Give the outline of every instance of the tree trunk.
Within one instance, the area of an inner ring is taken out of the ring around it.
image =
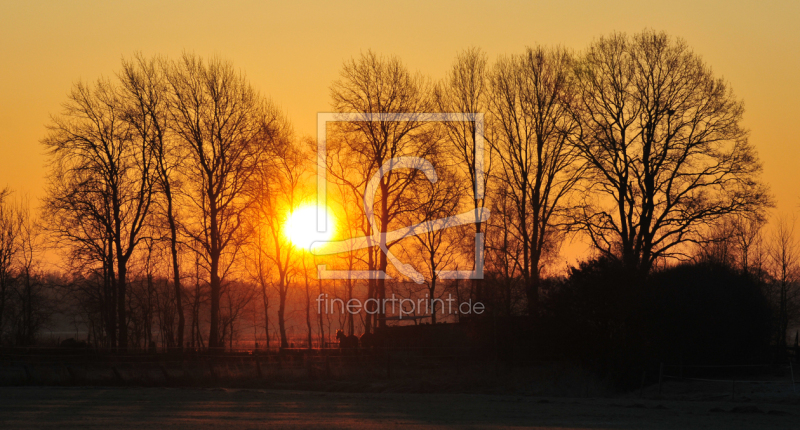
[[[268,296],[266,292],[266,286],[262,280],[262,297],[264,313],[264,323],[266,342],[266,347],[268,351],[270,347],[269,325],[268,312],[268,307],[269,303]]]
[[[381,197],[380,231],[381,235],[380,239],[381,247],[379,255],[379,271],[386,273],[388,263],[386,254],[382,249],[387,247],[385,236],[388,230],[389,213],[388,210],[388,182],[383,176],[380,183]],[[382,277],[377,280],[376,290],[376,297],[378,301],[377,327],[383,327],[386,325],[385,316],[385,307],[383,306],[385,297],[385,277]]]
[[[118,256],[117,290],[117,306],[118,328],[119,332],[118,343],[119,348],[123,351],[127,349],[127,343],[128,339],[127,326],[126,297],[126,277],[127,273],[126,262]]]
[[[325,342],[325,338],[324,321],[323,312],[318,312],[319,330],[320,344],[319,342],[320,348],[324,347]],[[322,280],[318,278],[318,286],[319,294],[321,297],[323,293],[322,288]],[[350,334],[354,334],[351,329]]]
[[[175,297],[176,311],[178,317],[177,340],[177,346],[180,351],[184,346],[185,319],[182,300],[182,289],[178,257],[177,240],[177,228],[173,211],[173,207],[171,193],[167,185],[166,190],[168,207],[167,212],[170,231],[171,236],[170,239],[173,273],[173,280]]]
[[[279,292],[279,304],[278,315],[279,331],[281,342],[281,348],[288,348],[289,346],[287,337],[286,333],[285,322],[285,317],[286,295],[287,293],[285,287],[281,287],[281,289]]]
[[[311,350],[313,346],[312,331],[312,325],[310,315],[310,307],[311,309],[309,286],[307,281],[306,284],[306,313],[307,335],[307,348]]]
[[[146,342],[145,349],[149,352],[156,352],[153,350],[151,351],[152,339],[152,316],[153,312],[152,299],[153,289],[154,291],[153,282],[153,276],[151,272],[146,275],[147,287],[147,307],[145,317],[145,340]]]
[[[431,324],[435,325],[437,321],[436,312],[436,303],[434,299],[434,296],[436,288],[436,277],[435,274],[431,281],[431,286],[429,291],[430,293],[429,298],[430,304],[431,320]]]
[[[355,334],[355,322],[353,313],[347,312],[346,319],[347,317],[347,324],[350,334]],[[348,278],[347,281],[347,293],[348,303],[353,297],[353,284],[352,279]]]
[[[536,268],[532,268],[532,273],[529,282],[526,286],[526,296],[528,304],[528,313],[531,317],[538,313],[539,305],[539,297],[540,279],[538,267]]]
[[[208,196],[209,200],[210,238],[210,298],[210,324],[208,345],[211,350],[225,346],[220,343],[219,332],[220,297],[221,291],[221,281],[219,275],[220,252],[218,219],[219,213],[214,200],[214,189],[209,189]]]
[[[25,329],[25,333],[26,345],[32,345],[34,340],[33,315],[32,293],[31,276],[29,267],[25,267],[25,289],[26,301],[25,312],[26,316]]]
[[[372,307],[372,302],[368,300],[375,298],[376,284],[376,280],[372,275],[368,280],[368,288],[367,297],[368,301],[366,302],[365,311],[366,315],[365,322],[365,333],[372,333],[373,326],[374,310]],[[374,247],[368,248],[368,268],[372,271],[376,270],[374,255]],[[348,281],[352,283],[352,280]]]
[[[109,240],[108,245],[108,253],[104,262],[104,291],[106,323],[107,347],[112,348],[116,348],[117,344],[116,313],[117,306],[116,299],[116,277],[113,268],[114,257],[113,256],[113,249]]]
[[[219,257],[213,258],[212,256],[211,267],[210,300],[210,324],[208,345],[209,349],[215,349],[224,346],[220,343],[219,332],[220,295],[221,287],[221,283],[218,273]]]
[[[476,221],[474,225],[476,234],[475,239],[476,241],[481,240],[482,224],[479,220],[479,215],[477,214],[477,210],[480,208],[478,199],[474,199],[474,208],[476,211],[475,215]],[[483,281],[482,277],[480,278],[472,278],[472,290],[480,295],[482,292]],[[475,255],[473,259],[473,271],[475,271],[479,268],[476,265],[478,262],[479,255]],[[478,243],[475,243],[476,251],[478,248]],[[473,190],[475,189],[474,182],[473,184]],[[473,299],[477,299],[477,297],[473,297]]]

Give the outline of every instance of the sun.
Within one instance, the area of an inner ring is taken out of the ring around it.
[[[299,206],[293,211],[289,213],[283,227],[284,236],[295,246],[305,250],[310,251],[312,247],[317,248],[320,242],[330,241],[333,235],[333,228],[335,221],[330,211],[326,208],[328,221],[326,231],[320,233],[317,228],[317,206],[308,204]]]

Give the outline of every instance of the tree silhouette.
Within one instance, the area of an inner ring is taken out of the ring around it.
[[[566,210],[570,194],[585,171],[569,138],[577,127],[568,109],[572,95],[570,66],[572,61],[570,54],[562,49],[528,48],[523,55],[501,58],[495,66],[491,76],[491,110],[497,130],[492,145],[498,160],[497,180],[508,190],[507,196],[513,204],[515,211],[508,213],[516,216],[511,225],[521,243],[521,272],[525,283],[529,314],[537,312],[542,268],[546,252],[553,247],[556,225]]]
[[[155,205],[156,211],[166,217],[171,256],[175,311],[178,321],[176,330],[177,339],[169,339],[169,347],[184,347],[185,317],[183,309],[181,274],[179,259],[179,245],[176,200],[176,185],[181,159],[180,149],[170,134],[169,89],[165,74],[168,64],[165,59],[158,57],[148,59],[137,53],[131,61],[123,61],[120,78],[128,100],[128,118],[139,134],[147,140],[153,159],[152,168],[154,173]]]
[[[236,72],[230,64],[215,58],[207,62],[195,56],[186,54],[170,70],[167,78],[172,92],[171,105],[174,128],[187,160],[183,174],[186,178],[188,195],[195,215],[185,222],[186,232],[201,249],[195,250],[201,254],[210,274],[210,329],[208,341],[209,348],[223,348],[220,338],[220,298],[222,291],[222,275],[239,249],[245,213],[252,204],[255,191],[257,169],[267,155],[266,149],[271,142],[283,138],[288,125],[276,108],[253,89],[242,74]]]
[[[620,255],[630,269],[646,274],[658,258],[685,257],[688,251],[681,244],[703,242],[702,232],[710,224],[726,215],[756,211],[771,204],[767,189],[759,180],[761,164],[742,124],[743,104],[736,99],[725,81],[714,77],[710,68],[681,41],[651,30],[630,37],[619,33],[598,39],[583,55],[575,69],[577,94],[571,107],[581,129],[575,142],[590,167],[582,204],[575,217],[595,246],[606,255]]]
[[[10,192],[7,187],[0,191],[0,337],[3,333],[6,306],[13,279],[13,268],[19,248],[18,245],[19,225],[14,208],[8,200]]]
[[[358,58],[346,61],[340,73],[340,78],[331,87],[332,106],[336,112],[363,114],[362,120],[338,123],[335,131],[343,140],[343,148],[354,160],[351,164],[356,169],[346,178],[362,197],[365,193],[367,182],[384,164],[395,158],[403,156],[424,157],[429,150],[424,145],[432,143],[431,139],[421,138],[420,134],[431,133],[426,123],[414,116],[433,111],[433,104],[429,95],[427,81],[420,76],[411,74],[397,57],[384,58],[369,50]],[[393,243],[385,243],[385,234],[400,212],[407,209],[408,196],[402,194],[418,174],[416,170],[394,170],[381,177],[377,191],[375,216],[381,236],[381,245],[388,249]],[[374,296],[379,302],[386,297],[386,279],[370,279],[370,297]],[[379,251],[377,263],[370,258],[370,270],[386,271],[388,263],[386,254]],[[383,325],[384,308],[380,307],[375,315],[378,319],[376,325]],[[397,113],[412,115],[408,120],[398,120]]]
[[[459,53],[447,75],[437,86],[434,93],[437,108],[441,112],[467,114],[470,121],[448,121],[442,123],[453,149],[456,168],[464,173],[470,185],[474,210],[482,209],[486,204],[486,194],[491,168],[488,145],[483,145],[487,150],[478,152],[482,145],[480,139],[492,141],[491,132],[493,128],[484,126],[487,121],[491,121],[492,117],[484,117],[483,128],[479,128],[478,115],[484,115],[489,109],[490,89],[487,55],[479,48],[470,48]],[[482,224],[477,217],[474,226],[476,235],[482,234]],[[481,284],[481,279],[473,279],[472,285],[473,291],[479,295],[478,288]],[[483,167],[482,171],[476,170],[476,160]]]
[[[100,79],[92,86],[82,83],[75,84],[60,116],[53,117],[48,135],[42,142],[48,151],[52,170],[50,176],[51,185],[45,203],[53,232],[74,247],[82,247],[96,240],[98,236],[107,238],[103,252],[109,278],[114,280],[117,324],[117,339],[110,320],[108,328],[112,347],[117,340],[119,348],[127,349],[127,280],[128,262],[141,241],[151,205],[153,188],[152,155],[147,137],[139,133],[126,115],[127,109],[125,96],[120,88],[108,79]]]

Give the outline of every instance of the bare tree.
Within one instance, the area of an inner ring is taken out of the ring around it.
[[[431,132],[425,123],[416,119],[415,114],[433,111],[433,103],[428,95],[429,89],[427,81],[420,76],[411,74],[398,58],[392,57],[386,58],[369,51],[357,58],[346,61],[340,73],[340,79],[331,85],[332,108],[338,112],[363,114],[363,120],[338,124],[337,134],[344,142],[343,147],[355,161],[351,164],[357,168],[347,179],[362,197],[369,179],[386,163],[395,158],[405,156],[423,157],[428,153],[424,145],[430,143],[431,139],[421,138],[417,135]],[[403,192],[412,182],[419,172],[393,170],[380,177],[376,201],[376,220],[380,234],[380,248],[387,249],[393,245],[386,242],[386,233],[401,211],[408,210]],[[385,278],[370,279],[370,292],[380,302],[385,298],[386,290]],[[369,262],[370,270],[387,271],[387,254],[380,252],[375,262],[371,257]],[[383,324],[384,308],[380,307],[375,314],[378,326]],[[400,122],[396,113],[412,115]]]
[[[453,145],[458,168],[464,173],[470,185],[474,209],[476,209],[475,234],[482,235],[482,224],[476,210],[485,207],[485,195],[491,171],[490,160],[487,156],[489,151],[484,152],[479,150],[483,145],[479,139],[486,139],[491,128],[479,128],[478,115],[484,115],[489,109],[489,73],[487,69],[487,55],[478,48],[470,48],[458,54],[450,70],[444,79],[436,88],[434,93],[436,105],[441,112],[460,113],[467,114],[467,121],[460,122],[454,121],[443,122],[449,142]],[[477,289],[481,281],[476,278],[473,282],[473,289]],[[481,171],[476,171],[476,160],[479,169],[484,166]],[[484,118],[484,123],[492,118]]]
[[[181,349],[184,345],[185,317],[183,309],[181,274],[179,260],[179,245],[176,200],[176,194],[181,156],[180,149],[170,134],[169,89],[165,74],[167,66],[166,60],[158,57],[147,59],[138,53],[131,61],[123,61],[120,77],[128,102],[127,118],[136,129],[138,134],[146,139],[152,152],[156,195],[155,204],[157,212],[166,218],[168,237],[170,248],[175,311],[178,320],[176,345],[170,344],[170,348],[175,346]]]
[[[724,80],[714,77],[710,68],[681,41],[651,30],[629,37],[621,33],[603,37],[589,47],[575,68],[578,94],[572,108],[582,130],[576,141],[583,157],[591,167],[583,204],[576,218],[595,246],[603,253],[620,257],[633,270],[646,274],[658,258],[684,257],[687,251],[681,244],[703,242],[702,232],[707,226],[726,215],[755,211],[771,203],[767,188],[759,180],[761,165],[741,121],[744,109]]]
[[[253,285],[248,284],[238,281],[234,281],[229,283],[223,291],[223,296],[221,318],[221,338],[223,343],[227,340],[229,348],[233,349],[234,343],[237,339],[239,331],[236,327],[241,325],[241,319],[245,310],[251,302],[255,295],[256,290]]]
[[[29,199],[26,197],[20,200],[16,212],[18,231],[18,252],[17,301],[19,305],[19,314],[17,318],[16,345],[34,345],[38,332],[49,322],[55,310],[46,289],[48,283],[39,269],[39,258],[45,247],[43,242],[42,229],[39,220],[34,218],[30,208]]]
[[[249,258],[249,270],[251,278],[256,282],[260,291],[260,295],[263,312],[264,331],[266,339],[266,349],[270,348],[269,312],[271,296],[270,291],[272,289],[275,264],[273,264],[271,259],[267,257],[270,247],[271,240],[268,236],[270,231],[262,220],[261,216],[267,216],[260,210],[262,207],[261,198],[257,198],[256,215],[250,219],[256,224],[252,229],[254,236],[251,243],[253,250],[247,254]],[[265,180],[264,187],[267,190],[268,180]]]
[[[220,336],[220,298],[222,290],[222,274],[238,248],[234,246],[240,240],[245,215],[253,200],[257,169],[267,154],[266,149],[272,142],[283,137],[288,126],[276,108],[253,89],[242,74],[236,72],[231,64],[215,59],[206,62],[195,56],[186,54],[166,73],[172,94],[170,105],[174,129],[187,159],[183,174],[186,178],[188,195],[195,214],[184,222],[186,232],[200,247],[197,251],[201,253],[210,275],[210,330],[208,342],[209,348],[224,348]]]
[[[708,227],[704,233],[704,237],[703,244],[700,248],[699,256],[701,260],[724,265],[731,267],[735,267],[737,263],[737,253],[735,241],[736,233],[736,227],[730,218],[724,218]]]
[[[429,303],[429,310],[432,324],[437,323],[437,301],[441,302],[440,298],[444,291],[442,284],[444,280],[439,272],[443,270],[457,270],[457,265],[464,262],[465,229],[447,224],[441,220],[456,215],[462,203],[461,196],[468,193],[465,184],[458,181],[454,166],[448,166],[443,163],[437,163],[438,182],[418,185],[414,189],[420,203],[420,209],[408,215],[408,224],[418,224],[425,230],[416,234],[411,245],[405,247],[404,252],[411,258],[421,260],[425,279],[424,285]]]
[[[357,237],[361,235],[371,235],[372,231],[368,222],[364,208],[364,192],[367,179],[352,172],[360,172],[362,168],[361,160],[347,151],[348,141],[343,133],[333,139],[328,139],[327,170],[336,187],[334,196],[334,190],[328,190],[330,203],[336,205],[337,220],[341,224],[336,228],[342,232],[344,237]],[[351,246],[344,252],[338,254],[348,271],[352,271],[359,267],[365,266],[369,270],[375,270],[377,265],[379,248],[375,247],[361,249]],[[354,297],[354,292],[358,282],[349,276],[345,281],[345,297],[348,301]],[[348,330],[347,335],[355,334],[355,314],[346,311],[344,326]],[[365,312],[364,327],[366,333],[370,333],[374,325],[372,309],[369,314]],[[367,299],[375,297],[376,279],[367,279]]]
[[[18,249],[19,224],[15,209],[8,199],[10,192],[7,187],[0,191],[0,336],[2,336],[4,327],[6,306],[14,275],[13,270],[16,260]]]
[[[359,195],[359,187],[355,186],[347,176],[348,172],[355,170],[355,166],[349,165],[353,160],[334,147],[328,158],[328,171],[330,172],[336,186],[336,195],[331,197],[329,204],[335,204],[338,224],[337,229],[346,237],[356,237],[362,234],[370,234],[369,227],[365,218],[363,208],[363,195]],[[375,249],[369,249],[359,250],[352,246],[344,252],[339,254],[339,258],[343,260],[346,270],[353,271],[356,267],[365,265],[369,268],[374,268],[375,254]],[[354,298],[354,293],[357,281],[349,277],[344,280],[344,297],[345,303]],[[355,316],[353,312],[344,312],[344,325],[347,335],[355,335]],[[370,280],[368,286],[368,298],[374,296],[374,282]],[[371,318],[367,318],[365,322],[365,332],[369,332],[371,328]],[[332,190],[328,190],[329,196],[333,194]]]
[[[739,214],[735,216],[734,224],[735,228],[733,234],[734,240],[737,245],[739,266],[743,273],[761,278],[764,272],[763,241],[763,236],[762,231],[765,224],[765,220],[763,216],[759,214]]]
[[[309,272],[309,267],[308,263],[309,257],[304,250],[300,250],[301,254],[299,257],[301,263],[299,268],[302,273],[304,283],[305,301],[305,314],[307,333],[307,348],[312,350],[313,344],[313,330],[311,314],[311,308],[312,308],[310,287],[311,287]],[[320,323],[320,329],[322,329],[322,325]],[[322,316],[320,312],[318,316]]]
[[[488,289],[478,296],[478,300],[489,301],[494,304],[493,311],[507,315],[514,315],[517,307],[517,303],[526,293],[524,285],[520,286],[522,259],[522,241],[519,236],[519,229],[514,228],[517,219],[516,206],[511,196],[512,192],[500,181],[494,181],[495,186],[489,191],[491,198],[490,204],[492,216],[486,231],[485,269],[488,276],[494,283],[494,288]]]
[[[516,220],[512,224],[522,245],[521,271],[525,283],[529,314],[537,313],[542,267],[547,250],[554,249],[555,232],[568,206],[569,197],[584,171],[577,152],[570,139],[576,127],[568,108],[572,96],[571,73],[572,57],[565,49],[528,48],[523,55],[500,58],[491,74],[491,111],[498,129],[491,144],[499,162],[497,180],[510,191],[507,195],[513,203]]]
[[[776,333],[778,346],[783,347],[787,346],[787,332],[790,322],[798,317],[798,299],[800,299],[800,287],[798,283],[800,279],[800,250],[794,234],[796,220],[784,217],[780,217],[777,221],[768,250],[772,275],[774,281],[777,309],[777,322]]]
[[[269,163],[260,165],[258,179],[260,183],[252,218],[258,239],[254,241],[253,260],[255,267],[253,271],[262,289],[262,299],[266,300],[266,286],[270,285],[278,292],[278,325],[281,348],[289,348],[286,326],[287,301],[292,285],[292,279],[298,270],[297,266],[298,252],[285,233],[284,226],[288,216],[303,200],[302,180],[308,172],[302,160],[307,159],[295,142],[288,140],[272,147]],[[265,300],[265,320],[267,320],[267,304]]]
[[[45,201],[42,219],[49,221],[43,226],[53,240],[50,246],[64,251],[69,265],[65,270],[70,279],[61,286],[70,304],[81,311],[73,318],[86,324],[95,346],[116,347],[116,311],[116,296],[114,258],[112,243],[100,216],[79,217],[84,207],[79,199],[71,198],[63,198],[56,204]],[[47,191],[52,195],[58,194],[68,188],[61,176],[53,175],[50,186],[58,192]],[[107,213],[109,208],[95,196],[94,207],[102,211],[96,215]]]
[[[200,309],[208,300],[208,281],[204,282],[203,279],[206,278],[206,270],[201,264],[201,255],[198,253],[194,253],[194,287],[190,294],[189,300],[191,304],[191,312],[192,318],[190,326],[191,330],[190,344],[192,348],[204,348],[205,343],[202,334],[200,324]],[[196,250],[199,246],[195,243],[193,247]]]
[[[110,270],[116,269],[115,289],[118,342],[120,348],[127,349],[127,276],[128,262],[142,238],[141,234],[147,220],[152,198],[153,177],[151,152],[146,138],[138,134],[126,118],[125,100],[118,86],[107,79],[99,79],[93,87],[80,82],[73,87],[61,115],[52,118],[48,136],[41,141],[49,152],[51,167],[51,187],[45,202],[56,234],[79,248],[100,236],[108,237],[106,253]],[[102,232],[94,231],[95,237],[86,234],[87,228],[102,228]],[[57,224],[65,221],[70,221],[66,225]],[[91,227],[86,223],[97,223]]]

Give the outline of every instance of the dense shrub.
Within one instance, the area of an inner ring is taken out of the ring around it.
[[[553,284],[545,296],[544,309],[537,328],[537,338],[543,349],[577,359],[624,383],[634,383],[641,375],[641,369],[661,362],[695,364],[739,364],[763,360],[769,344],[769,306],[757,282],[729,267],[707,263],[684,264],[652,273],[647,279],[637,278],[618,261],[611,258],[601,258],[581,263],[570,271],[567,277]]]
[[[548,350],[581,360],[606,371],[639,355],[638,347],[641,343],[640,322],[642,306],[642,289],[637,287],[637,282],[618,260],[607,258],[601,258],[581,263],[578,267],[571,269],[567,277],[550,285],[549,291],[545,292],[544,308],[539,327],[539,338]]]
[[[757,282],[751,278],[725,265],[709,263],[680,265],[654,274],[649,281],[648,323],[652,349],[649,353],[661,361],[673,363],[710,364],[739,364],[763,360],[769,345],[770,331],[770,310],[768,302]]]

